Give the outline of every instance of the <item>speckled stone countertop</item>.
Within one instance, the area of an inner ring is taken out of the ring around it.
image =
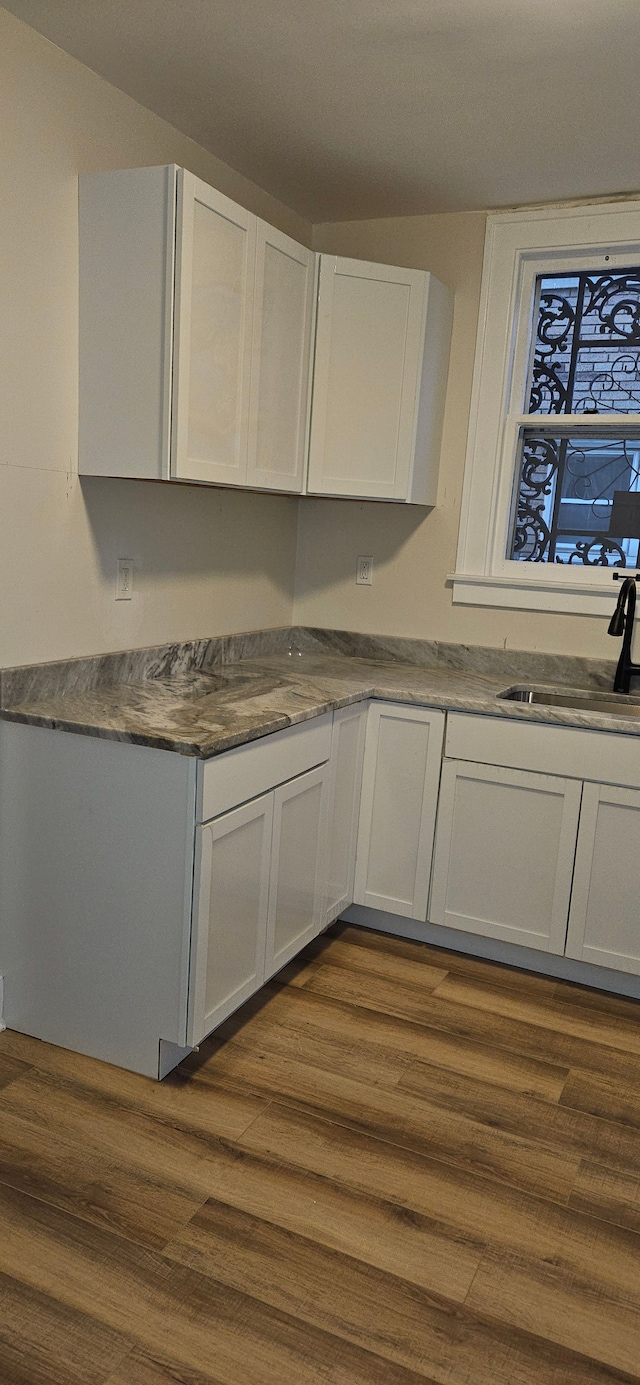
[[[47,664],[4,670],[0,674],[0,715],[2,719],[164,749],[203,758],[362,699],[376,698],[530,721],[640,735],[640,718],[502,701],[496,695],[519,682],[610,691],[614,662],[380,637],[296,627]]]

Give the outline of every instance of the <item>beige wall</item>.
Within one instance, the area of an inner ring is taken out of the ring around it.
[[[313,231],[317,250],[429,269],[455,292],[455,316],[443,435],[438,505],[432,510],[383,504],[308,499],[300,502],[295,616],[303,623],[478,644],[617,657],[617,647],[607,636],[605,620],[453,605],[447,575],[454,572],[478,312],[486,215],[473,212],[319,225]],[[374,576],[372,588],[355,586],[356,555],[373,554]]]
[[[198,488],[77,478],[77,173],[84,170],[172,162],[182,164],[294,236],[309,243],[311,226],[0,8],[0,666],[288,622],[292,613],[297,500]],[[115,560],[132,556],[138,565],[134,601],[114,602]]]
[[[612,655],[603,620],[452,606],[447,577],[454,567],[480,283],[485,216],[480,212],[316,226],[315,243],[319,249],[431,269],[456,292],[456,312],[444,431],[439,505],[432,511],[382,504],[260,496],[229,491],[77,477],[77,173],[83,170],[174,161],[186,166],[295,237],[310,244],[311,228],[301,218],[0,9],[0,642],[0,666],[288,622],[292,618],[309,623],[478,643]],[[136,559],[135,596],[131,603],[114,601],[115,561],[120,556]],[[372,553],[375,562],[373,587],[355,587],[355,564],[358,553]]]

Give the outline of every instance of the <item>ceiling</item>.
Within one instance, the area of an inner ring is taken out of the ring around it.
[[[640,189],[637,139],[640,126],[640,6],[637,0],[366,0],[9,0],[5,7],[62,48],[303,215],[317,221],[502,206],[621,193]]]

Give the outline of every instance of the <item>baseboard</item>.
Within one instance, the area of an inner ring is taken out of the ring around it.
[[[461,932],[447,927],[419,921],[359,905],[352,905],[342,913],[341,920],[345,922],[493,961],[633,998],[640,999],[640,977],[520,946]]]

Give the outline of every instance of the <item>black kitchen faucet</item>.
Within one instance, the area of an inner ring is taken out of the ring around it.
[[[640,675],[640,665],[632,662],[631,653],[636,603],[636,578],[639,574],[626,576],[622,582],[615,611],[608,626],[608,633],[613,636],[623,635],[623,642],[614,680],[614,692],[629,694],[631,677]]]

